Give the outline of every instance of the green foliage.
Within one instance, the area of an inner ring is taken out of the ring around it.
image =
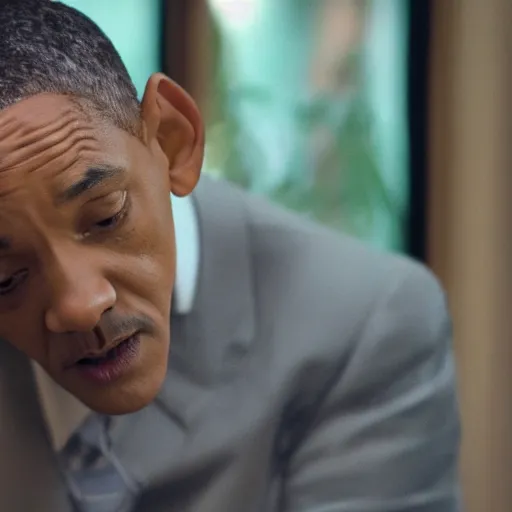
[[[351,94],[343,98],[316,98],[308,105],[294,108],[297,127],[307,140],[320,130],[328,142],[309,169],[302,164],[303,174],[298,176],[295,168],[286,173],[287,178],[276,187],[265,191],[265,195],[287,207],[312,217],[336,229],[347,231],[364,238],[372,232],[376,216],[384,214],[396,219],[400,217],[400,213],[384,183],[373,138],[373,116],[362,79],[363,73],[362,55],[354,53],[341,69],[353,76]],[[216,57],[216,78],[211,100],[207,126],[208,147],[207,156],[207,168],[250,190],[253,188],[253,178],[259,170],[251,168],[251,161],[261,162],[264,153],[249,136],[236,111],[238,101],[250,102],[263,108],[271,101],[270,92],[256,88],[234,91],[229,84],[229,47],[224,46],[220,30],[216,27],[215,41]],[[258,156],[252,159],[247,155],[251,153]]]

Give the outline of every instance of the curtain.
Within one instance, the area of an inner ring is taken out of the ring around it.
[[[512,400],[510,396],[512,389],[512,249],[511,245],[512,195],[510,136],[510,62],[512,9],[510,0],[436,0],[434,4],[431,71],[431,90],[429,235],[430,263],[447,288],[454,321],[456,354],[458,363],[463,431],[461,475],[467,512],[507,512],[512,510]]]

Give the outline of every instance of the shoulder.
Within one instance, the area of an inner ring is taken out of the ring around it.
[[[414,499],[439,504],[455,503],[457,450],[459,437],[459,425],[449,316],[443,291],[434,275],[422,265],[402,256],[382,253],[350,238],[331,231],[255,197],[231,187],[229,193],[237,195],[237,213],[244,218],[249,242],[257,330],[242,380],[263,398],[257,402],[269,410],[276,427],[274,457],[288,467],[285,489],[291,510],[308,503],[338,510],[346,506],[368,503],[368,488],[377,503],[389,503],[391,507],[407,508]],[[430,476],[439,475],[434,485]]]
[[[208,196],[218,202],[236,204],[229,212],[244,217],[249,241],[253,284],[259,329],[274,346],[273,354],[280,355],[298,369],[304,362],[309,367],[317,362],[320,366],[349,356],[360,343],[360,338],[371,329],[394,329],[394,337],[380,337],[379,342],[385,352],[400,338],[402,352],[419,350],[435,330],[447,325],[445,296],[436,278],[424,266],[401,255],[389,254],[371,248],[357,240],[320,226],[304,217],[287,211],[262,198],[245,192],[224,182],[204,180],[202,197]]]
[[[253,256],[254,279],[260,326],[277,335],[273,338],[274,354],[282,354],[283,365],[289,365],[288,371],[299,372],[296,378],[301,379],[301,368],[308,373],[314,369],[325,375],[336,371],[343,365],[362,355],[367,369],[378,367],[381,362],[391,360],[396,366],[402,358],[404,363],[422,352],[439,350],[439,333],[443,331],[445,340],[450,328],[444,292],[435,276],[424,266],[401,255],[389,254],[373,249],[350,237],[341,235],[273,205],[262,199],[247,194],[245,202]],[[449,350],[445,342],[441,350]]]
[[[287,211],[260,198],[248,195],[246,199],[248,224],[252,243],[255,271],[260,279],[256,281],[266,287],[284,287],[290,296],[294,292],[301,292],[297,305],[317,313],[323,310],[322,319],[326,320],[329,315],[339,321],[340,317],[352,317],[357,324],[368,319],[368,315],[386,303],[400,309],[404,313],[418,308],[428,314],[440,313],[445,307],[445,297],[437,279],[424,265],[402,255],[383,252],[353,238],[320,226],[306,218]]]

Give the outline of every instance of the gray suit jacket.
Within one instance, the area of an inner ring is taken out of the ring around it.
[[[204,180],[196,195],[201,225],[202,258],[198,295],[192,314],[172,318],[173,343],[168,378],[156,402],[140,412],[115,419],[112,434],[115,452],[143,489],[138,512],[453,512],[458,510],[456,472],[459,432],[450,331],[444,297],[435,279],[424,268],[401,257],[378,254],[349,239],[335,235],[224,184]],[[47,439],[28,362],[3,342],[0,349],[0,512],[70,512],[70,506]]]

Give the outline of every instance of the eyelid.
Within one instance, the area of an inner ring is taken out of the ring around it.
[[[113,211],[121,209],[126,202],[127,190],[117,190],[90,200],[83,206],[84,217],[83,221],[87,223],[92,223],[98,219],[98,217],[107,216],[116,213]]]
[[[121,200],[124,202],[126,195],[127,191],[125,190],[114,190],[116,191],[111,191],[109,192],[93,198],[88,201],[87,204],[93,204],[99,202],[107,202],[111,197],[116,196],[120,194],[121,196],[120,198],[116,197],[115,199],[112,199],[112,202],[119,202],[117,201]]]
[[[119,211],[126,207],[127,199],[127,192],[128,191],[124,190],[122,191],[117,191],[121,193],[121,194],[120,198],[116,198],[114,202],[113,200],[113,205],[119,208],[116,210]]]
[[[86,230],[82,231],[82,236],[88,238],[97,232],[99,234],[111,231],[121,225],[129,210],[130,206],[130,202],[128,192],[126,190],[117,192],[122,192],[121,198],[116,200],[115,207],[110,206],[111,210],[108,212],[105,211],[102,215],[97,215],[86,224]],[[104,227],[97,225],[101,222],[115,217],[119,217],[111,227],[106,226]]]

